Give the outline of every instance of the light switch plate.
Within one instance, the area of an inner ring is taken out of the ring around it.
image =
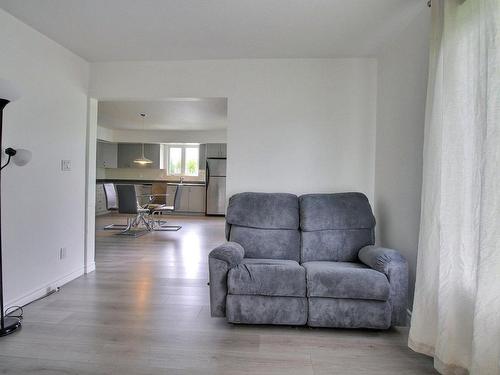
[[[61,160],[61,170],[64,171],[71,171],[71,160]]]

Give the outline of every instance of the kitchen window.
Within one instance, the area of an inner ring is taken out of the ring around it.
[[[199,176],[199,145],[169,145],[167,149],[167,171],[168,175],[179,176]]]

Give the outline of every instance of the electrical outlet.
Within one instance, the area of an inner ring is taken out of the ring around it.
[[[71,160],[61,160],[61,171],[71,171]]]
[[[61,247],[59,251],[59,260],[61,260],[65,259],[67,255],[67,251],[66,247]]]

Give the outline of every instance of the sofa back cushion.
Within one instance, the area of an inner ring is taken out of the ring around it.
[[[226,217],[227,228],[226,233],[227,239],[238,243],[245,249],[245,257],[252,258],[300,260],[299,205],[297,195],[281,193],[247,193],[234,194],[229,200]]]
[[[301,262],[318,261],[357,261],[357,253],[362,247],[374,244],[374,234],[375,220],[367,197],[361,193],[337,193],[335,194],[311,194],[303,195],[299,198],[300,210],[300,227],[302,231],[301,248]]]

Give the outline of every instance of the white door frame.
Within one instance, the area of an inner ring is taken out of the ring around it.
[[[84,255],[84,270],[86,274],[95,271],[95,202],[96,180],[96,153],[97,131],[97,115],[98,103],[97,99],[88,97],[87,116],[86,145],[86,172],[85,181],[86,185],[85,202],[85,224]]]

